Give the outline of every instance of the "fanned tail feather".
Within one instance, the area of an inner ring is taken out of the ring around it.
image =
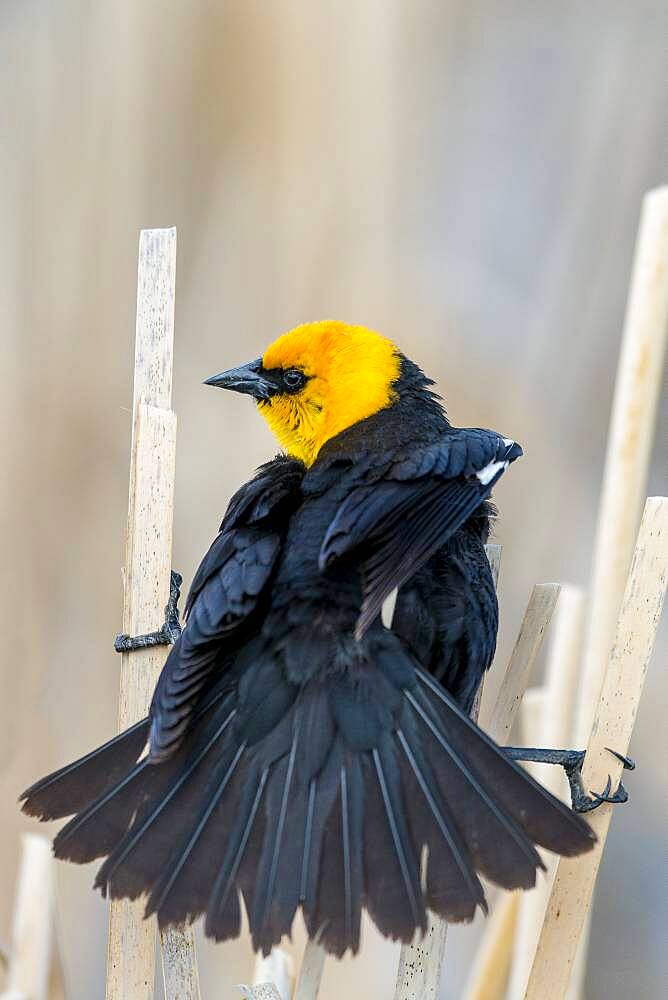
[[[244,856],[249,839],[253,831],[260,833],[260,824],[254,824],[263,797],[269,770],[265,769],[260,776],[256,787],[248,781],[241,797],[235,823],[231,831],[222,866],[216,878],[210,895],[205,926],[207,935],[217,941],[239,936],[241,923],[241,914],[236,881]]]
[[[485,783],[495,794],[510,816],[523,827],[527,837],[538,845],[565,856],[575,856],[592,847],[596,839],[590,827],[582,818],[538,783],[518,764],[509,758],[497,744],[465,715],[443,690],[427,673],[418,669],[417,674],[425,696],[427,692],[435,714],[446,712],[442,725],[452,748],[465,754],[472,768],[485,777]]]
[[[85,808],[92,800],[107,791],[123,778],[140,755],[148,737],[150,719],[146,718],[85,756],[38,781],[23,793],[20,798],[24,812],[41,820],[51,820],[71,815]]]
[[[245,747],[243,742],[237,749],[231,760],[224,758],[215,770],[210,785],[212,792],[185,845],[167,867],[154,884],[147,904],[146,915],[157,912],[161,926],[182,922],[205,911],[210,882],[207,870],[200,863],[208,857],[202,840],[205,829],[235,774]],[[188,883],[186,894],[179,892],[179,884],[185,878]],[[199,891],[194,891],[195,886],[199,886]],[[187,909],[183,908],[187,899]],[[199,878],[196,869],[200,869]]]
[[[154,793],[146,795],[137,809],[133,821],[97,873],[95,885],[113,898],[125,897],[136,898],[152,887],[165,871],[170,872],[175,862],[175,847],[180,854],[184,834],[189,831],[191,816],[200,814],[202,798],[215,792],[215,785],[230,764],[233,753],[224,737],[228,733],[235,716],[235,710],[225,702],[201,728],[197,738],[184,744],[178,755],[161,765],[150,765],[150,769],[163,778]]]
[[[147,914],[156,914],[161,926],[189,921],[204,913],[206,934],[220,941],[240,934],[242,898],[245,902],[254,946],[266,952],[288,932],[300,905],[309,934],[336,955],[359,948],[361,911],[365,907],[383,934],[406,942],[426,926],[428,909],[450,920],[468,920],[486,904],[479,874],[506,888],[530,887],[542,865],[536,844],[572,856],[589,848],[594,838],[585,822],[546,792],[466,717],[437,683],[419,669],[392,634],[377,629],[364,639],[364,653],[324,677],[317,673],[296,693],[282,662],[257,658],[257,675],[271,679],[264,715],[253,677],[245,675],[243,688],[222,685],[204,696],[181,745],[171,757],[156,764],[141,755],[148,733],[148,719],[93,753],[33,786],[24,796],[26,812],[46,817],[77,813],[55,840],[56,855],[79,862],[106,855],[95,884],[113,897],[147,896]],[[275,724],[267,729],[268,712],[274,712]]]

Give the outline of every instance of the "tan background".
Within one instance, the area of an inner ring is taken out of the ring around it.
[[[0,939],[7,938],[20,830],[36,828],[18,816],[15,797],[31,780],[105,739],[114,730],[119,665],[110,645],[119,624],[129,439],[137,232],[142,227],[177,224],[179,235],[174,402],[179,418],[174,564],[189,578],[233,490],[275,447],[247,401],[199,385],[212,372],[256,356],[276,334],[305,319],[333,316],[379,327],[437,378],[455,422],[491,426],[523,442],[526,455],[499,488],[499,538],[504,544],[502,649],[507,652],[531,584],[538,579],[587,580],[611,395],[640,199],[644,189],[668,180],[668,7],[663,0],[595,0],[554,4],[544,0],[412,0],[174,1],[5,0],[0,7],[0,314],[2,365],[2,666],[0,670]],[[587,995],[592,1000],[659,997],[666,973],[665,800],[666,623],[639,715],[633,751],[642,764],[629,782],[633,803],[616,815],[596,898]],[[107,907],[89,888],[93,870],[58,867],[60,925],[71,999],[102,998]],[[397,950],[370,937],[360,960],[328,966],[322,998],[390,996]],[[203,997],[233,997],[252,966],[247,941],[201,950]],[[478,932],[469,928],[451,934],[444,997],[458,997]],[[668,492],[668,410],[664,395],[649,492]]]

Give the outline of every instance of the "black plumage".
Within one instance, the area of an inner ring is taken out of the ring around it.
[[[56,856],[79,862],[105,857],[95,884],[113,897],[147,895],[147,909],[163,926],[205,916],[206,934],[221,940],[239,934],[243,898],[255,947],[266,951],[288,931],[300,906],[309,932],[335,954],[359,947],[361,909],[366,908],[383,934],[406,941],[426,925],[428,908],[451,920],[469,920],[485,902],[479,874],[508,889],[532,886],[541,863],[536,844],[570,856],[589,849],[594,839],[587,825],[505,756],[467,717],[474,697],[494,652],[499,611],[485,551],[491,508],[487,498],[505,467],[522,453],[517,445],[488,430],[452,428],[419,368],[403,358],[392,404],[329,439],[310,468],[287,456],[270,462],[232,498],[219,532],[191,584],[185,631],[170,652],[145,720],[82,760],[33,785],[23,796],[24,811],[43,819],[76,814],[55,839]],[[379,614],[383,600],[399,587],[392,629],[383,627]]]

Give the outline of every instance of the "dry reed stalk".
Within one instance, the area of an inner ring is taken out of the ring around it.
[[[481,709],[479,725],[501,745],[507,743],[514,721],[553,614],[560,591],[560,586],[554,582],[534,586],[502,683],[493,706],[484,698]]]
[[[527,690],[522,707],[522,745],[545,747],[568,747],[571,743],[572,719],[577,687],[584,618],[584,593],[580,587],[563,586],[557,605],[543,688]],[[534,956],[558,859],[553,855],[543,854],[547,869],[532,892],[523,894],[520,903],[507,996],[507,1000],[523,997]],[[565,775],[560,767],[527,765],[536,778],[553,794],[563,797],[566,787]]]
[[[55,933],[55,883],[54,862],[49,839],[41,835],[23,834],[21,838],[21,856],[12,924],[9,958],[7,991],[2,994],[3,1000],[18,1000],[25,997],[31,1000],[47,1000],[51,994],[64,995],[62,975]]]
[[[501,1000],[512,997],[514,991],[513,980],[517,974],[517,966],[522,963],[525,950],[530,947],[531,929],[535,922],[536,896],[542,895],[542,906],[544,910],[549,889],[549,874],[544,880],[538,879],[536,887],[531,893],[501,893],[485,929],[464,993],[466,1000]],[[564,651],[565,639],[570,639],[570,593],[577,588],[563,588],[558,601],[552,632],[551,650],[544,686],[527,689],[520,705],[520,728],[522,744],[527,746],[562,745],[559,741],[554,743],[543,738],[546,722],[551,706],[558,712],[565,707],[559,702],[555,705],[557,690],[554,680],[559,680],[558,688],[562,687],[562,674],[554,670]],[[547,773],[548,781],[542,782],[556,794],[563,779],[561,769],[552,767]],[[539,778],[537,765],[527,764],[527,769]],[[578,591],[578,611],[582,606],[581,595]],[[536,939],[540,924],[541,916],[536,929]],[[550,678],[555,690],[551,691]],[[568,663],[565,670],[570,673]]]
[[[132,635],[153,631],[162,621],[170,587],[176,431],[176,418],[171,406],[176,250],[176,229],[142,230],[139,246],[132,441],[124,587],[123,632]],[[144,901],[111,900],[106,989],[106,1000],[152,1000],[154,993],[155,951],[155,923],[143,919]],[[119,706],[119,729],[124,729],[146,715],[154,687],[167,654],[166,647],[153,647],[122,654]],[[197,1000],[199,992],[192,928],[167,931],[163,936],[163,963],[166,1000]]]
[[[255,962],[253,981],[253,989],[270,984],[275,990],[281,1000],[291,1000],[293,992],[294,980],[294,968],[291,956],[279,946],[272,949],[269,955],[265,957],[258,955]]]
[[[306,943],[294,999],[295,1000],[316,1000],[318,995],[324,970],[324,964],[326,956],[325,949],[316,941],[311,939]]]
[[[252,987],[241,985],[239,987],[245,1000],[287,1000],[280,995],[275,985],[271,982],[264,982]]]
[[[485,932],[476,953],[475,960],[463,996],[467,1000],[504,1000],[509,975],[521,894],[517,891],[501,893],[486,924]]]
[[[583,781],[586,788],[602,789],[609,773],[614,784],[620,778],[622,765],[612,757],[606,748],[610,747],[623,754],[627,752],[664,599],[668,574],[668,498],[649,498],[646,504],[616,631],[616,636],[597,709],[583,767]],[[560,1000],[566,993],[579,940],[591,904],[594,886],[614,807],[603,805],[590,815],[590,823],[598,839],[593,849],[578,859],[559,858],[524,1000]]]
[[[199,975],[193,929],[190,925],[182,928],[170,928],[162,932],[160,937],[164,995],[167,1000],[199,1000],[200,994]]]

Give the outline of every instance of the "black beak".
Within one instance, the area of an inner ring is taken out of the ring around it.
[[[266,400],[277,391],[277,387],[264,377],[261,357],[246,364],[211,377],[205,380],[204,384],[216,386],[250,395],[259,400]]]

